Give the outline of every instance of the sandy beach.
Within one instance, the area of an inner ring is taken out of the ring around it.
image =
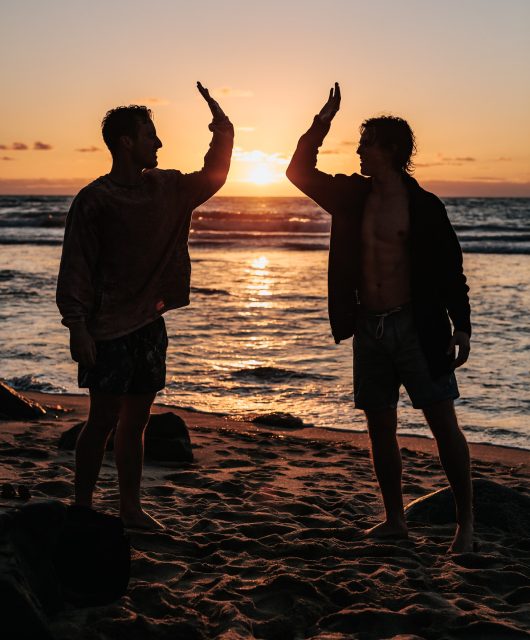
[[[310,428],[287,430],[156,405],[152,412],[173,411],[187,421],[196,461],[191,464],[144,463],[143,493],[145,508],[166,526],[163,532],[146,533],[130,530],[133,555],[131,579],[127,595],[111,605],[80,610],[70,607],[50,620],[50,627],[56,639],[220,639],[259,638],[275,640],[337,640],[490,638],[505,639],[530,637],[530,540],[505,530],[476,524],[477,552],[458,555],[445,555],[454,534],[454,525],[434,526],[411,522],[409,540],[379,542],[356,540],[360,532],[379,521],[383,509],[372,470],[366,434]],[[0,481],[28,485],[34,500],[54,498],[69,503],[73,494],[74,453],[57,450],[60,433],[87,418],[88,397],[56,396],[27,392],[25,397],[68,411],[50,410],[45,418],[32,421],[0,421]],[[530,451],[472,444],[473,478],[488,478],[530,496]],[[404,467],[405,504],[448,485],[430,439],[400,437]],[[96,492],[96,508],[116,515],[118,506],[117,479],[112,454],[107,452]],[[22,501],[1,499],[2,511]]]

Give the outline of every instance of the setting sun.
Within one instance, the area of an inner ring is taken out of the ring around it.
[[[266,164],[259,164],[252,172],[250,175],[249,180],[255,184],[267,184],[272,182],[276,179],[270,172]]]

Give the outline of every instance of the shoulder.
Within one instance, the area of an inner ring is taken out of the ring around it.
[[[343,176],[337,175],[337,177],[346,178],[349,184],[350,189],[351,193],[354,197],[365,197],[371,189],[372,185],[372,179],[361,175],[356,173],[354,173],[349,176]]]
[[[99,201],[102,193],[106,191],[108,182],[107,176],[101,176],[80,190],[72,202],[70,209],[71,210],[78,208],[82,208],[89,207]]]
[[[440,198],[433,193],[423,189],[415,179],[411,177],[407,177],[406,180],[407,185],[411,197],[411,201],[421,206],[424,210],[427,209],[432,212],[446,215],[446,209],[444,204],[440,199]]]
[[[143,175],[145,180],[152,183],[157,183],[166,184],[178,182],[181,178],[183,174],[179,171],[174,169],[163,169],[156,168],[152,169],[144,170]]]

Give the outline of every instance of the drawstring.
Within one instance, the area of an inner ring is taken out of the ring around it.
[[[384,321],[386,317],[394,313],[401,311],[401,307],[397,307],[390,311],[383,314],[378,314],[375,316],[380,318],[380,319],[375,335],[376,338],[379,339],[383,336],[384,330]]]

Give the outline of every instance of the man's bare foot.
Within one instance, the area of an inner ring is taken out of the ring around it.
[[[398,522],[392,523],[385,521],[364,532],[363,538],[383,538],[406,539],[408,538],[408,530],[405,522]]]
[[[163,525],[147,513],[141,509],[139,511],[127,512],[121,511],[120,514],[124,527],[128,528],[132,528],[150,531],[164,529],[164,525]]]
[[[458,553],[473,552],[473,524],[468,525],[458,525],[455,537],[453,542],[447,553]]]

